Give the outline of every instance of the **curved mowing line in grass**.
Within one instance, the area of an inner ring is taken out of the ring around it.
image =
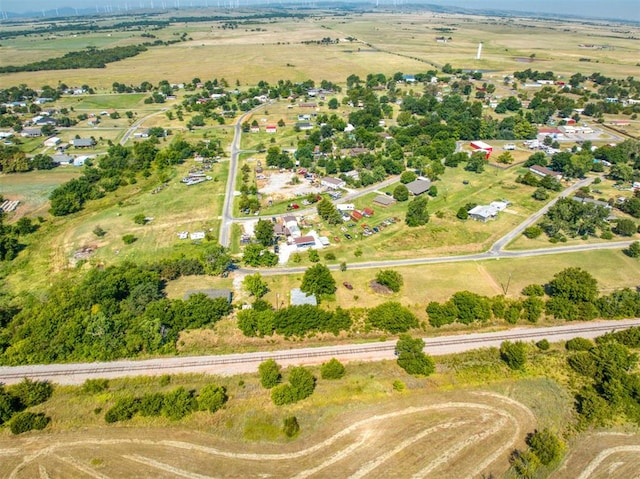
[[[589,464],[580,475],[577,479],[588,479],[600,465],[600,464],[610,456],[614,454],[630,452],[635,453],[640,453],[640,446],[635,446],[631,445],[629,446],[621,446],[610,448],[600,452]]]
[[[449,462],[466,448],[498,432],[511,422],[513,433],[508,442],[495,445],[499,448],[485,459],[475,470],[480,472],[494,462],[515,443],[520,433],[520,427],[518,421],[511,413],[483,403],[463,402],[450,402],[419,407],[410,407],[403,410],[374,416],[357,422],[328,438],[310,447],[289,453],[262,454],[254,453],[236,453],[215,448],[180,441],[160,440],[162,441],[125,439],[75,441],[66,443],[54,443],[30,455],[25,456],[22,462],[11,472],[9,479],[16,478],[19,472],[29,464],[60,449],[69,449],[74,447],[91,445],[102,446],[126,444],[136,445],[165,446],[183,450],[195,451],[236,460],[265,461],[275,461],[296,459],[323,450],[339,440],[363,427],[368,428],[360,433],[358,439],[347,447],[329,457],[319,465],[301,472],[294,477],[300,479],[305,478],[339,461],[352,456],[354,452],[368,442],[371,430],[386,420],[431,411],[466,409],[485,411],[481,418],[483,423],[494,419],[493,427],[477,433],[459,442],[444,454],[431,462],[413,477],[423,477],[433,470]],[[352,477],[357,478],[364,477],[412,444],[438,431],[467,425],[470,421],[450,421],[422,431],[403,441],[385,454],[363,465]],[[516,406],[530,415],[531,413],[525,406],[511,399],[490,393],[488,396]],[[127,458],[134,460],[144,459],[145,463],[153,467],[174,467],[163,463],[152,464],[145,458],[135,455]],[[0,455],[20,453],[17,449],[0,450]],[[84,465],[65,457],[67,463],[73,466]],[[198,475],[179,469],[184,477]],[[500,420],[494,420],[495,415],[499,416]]]

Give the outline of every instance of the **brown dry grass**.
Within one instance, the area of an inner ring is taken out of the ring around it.
[[[636,432],[611,431],[597,433],[593,432],[585,434],[577,438],[571,446],[571,450],[562,466],[550,477],[557,479],[568,477],[579,479],[624,479],[636,477],[640,458],[640,438]]]
[[[389,384],[354,409],[344,402],[334,400],[332,406],[311,412],[318,401],[326,401],[326,394],[336,387],[355,392],[359,379],[355,377],[331,385],[322,383],[311,400],[284,408],[276,408],[267,402],[252,412],[245,410],[240,416],[232,414],[234,406],[215,414],[199,413],[180,423],[169,423],[163,420],[143,421],[133,420],[129,426],[93,426],[83,430],[58,432],[53,436],[46,434],[32,434],[28,437],[0,439],[1,477],[14,478],[87,476],[100,478],[147,477],[275,477],[372,477],[408,477],[415,473],[425,477],[465,477],[484,472],[503,472],[507,468],[510,449],[521,445],[525,433],[535,426],[535,418],[526,407],[505,396],[459,391],[455,393],[415,392],[393,393]],[[248,442],[221,438],[218,431],[247,427],[279,430],[283,416],[295,414],[302,427],[302,435],[294,441],[287,442],[276,432],[277,441]],[[265,390],[254,390],[253,395],[265,396]]]

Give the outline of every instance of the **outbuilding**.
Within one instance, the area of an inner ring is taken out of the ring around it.
[[[470,147],[475,151],[481,151],[485,152],[486,159],[488,159],[493,151],[493,147],[490,145],[482,141],[478,140],[479,141],[474,141],[470,143]]]

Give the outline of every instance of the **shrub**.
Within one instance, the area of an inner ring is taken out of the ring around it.
[[[133,243],[138,239],[132,234],[127,234],[122,237],[123,242],[128,245]]]
[[[164,403],[164,395],[161,393],[150,393],[143,395],[140,399],[139,407],[138,411],[141,416],[151,416],[156,417],[161,415]]]
[[[134,223],[141,225],[145,225],[147,222],[146,217],[144,214],[140,213],[140,214],[135,215],[133,219]]]
[[[273,403],[278,406],[283,405],[294,403],[296,400],[295,392],[290,384],[282,384],[277,386],[276,386],[271,389],[271,398]]]
[[[412,328],[418,327],[418,321],[415,315],[409,310],[397,302],[386,302],[368,311],[366,321],[367,325],[376,329],[393,333],[405,332]]]
[[[162,414],[172,420],[177,420],[184,417],[196,409],[197,403],[193,393],[193,391],[187,391],[184,387],[180,387],[175,390],[166,394],[164,400]]]
[[[539,297],[544,295],[544,288],[542,285],[536,284],[532,284],[525,286],[522,291],[522,294],[526,296],[533,297]]]
[[[327,362],[322,364],[321,369],[321,375],[322,379],[339,379],[345,376],[346,370],[343,364],[338,360],[334,358]]]
[[[209,384],[201,390],[197,401],[200,410],[206,410],[213,413],[222,408],[228,399],[225,388],[214,384]]]
[[[396,201],[401,202],[407,201],[409,198],[409,191],[408,189],[405,185],[401,184],[394,189],[393,193],[393,197]]]
[[[463,220],[464,220],[468,219],[469,215],[468,210],[464,207],[460,207],[457,212],[456,215],[457,218]]]
[[[576,351],[567,358],[567,362],[571,369],[572,369],[579,374],[588,377],[592,377],[596,374],[597,370],[596,363],[594,358],[589,352],[585,351]]]
[[[393,385],[392,384],[394,390],[399,392],[404,390],[406,387],[405,383],[403,381],[396,379],[398,380],[394,380]]]
[[[376,282],[385,286],[395,292],[399,292],[399,291],[403,284],[403,278],[401,274],[396,271],[392,270],[380,270],[376,275]]]
[[[9,388],[9,392],[20,401],[23,407],[27,408],[47,401],[51,396],[53,392],[53,386],[47,381],[33,381],[25,377],[21,382]]]
[[[10,429],[13,434],[20,434],[32,430],[42,430],[49,424],[50,418],[45,416],[43,413],[21,412],[13,416],[9,424]]]
[[[533,226],[526,228],[523,232],[523,233],[526,237],[530,239],[534,239],[540,236],[543,232],[542,228],[541,228],[537,226]]]
[[[268,359],[260,364],[258,370],[259,370],[260,378],[261,385],[265,388],[270,389],[274,387],[280,383],[281,379],[280,366],[272,359]]]
[[[109,381],[106,379],[88,379],[83,383],[82,390],[83,392],[89,394],[95,394],[106,390],[109,386]]]
[[[114,406],[111,407],[105,414],[105,421],[108,423],[112,423],[131,419],[139,410],[139,401],[133,397],[125,397],[117,400]]]
[[[289,381],[295,393],[296,400],[302,400],[312,395],[315,388],[315,378],[311,372],[306,368],[301,366],[292,368],[289,377]]]
[[[287,437],[291,438],[297,435],[300,431],[300,427],[296,417],[294,416],[289,416],[285,418],[284,417],[282,431]]]
[[[500,358],[506,363],[509,368],[516,370],[524,369],[526,362],[526,347],[524,343],[518,341],[513,343],[504,340],[500,347]]]
[[[536,430],[527,436],[526,441],[532,451],[538,458],[543,465],[548,465],[558,461],[562,456],[564,452],[564,445],[560,439],[548,429],[546,428],[540,431]]]
[[[325,260],[329,261],[333,261],[336,260],[336,256],[335,253],[331,252],[329,252],[325,254]]]
[[[593,341],[585,338],[577,337],[569,340],[565,343],[565,348],[569,351],[588,351],[594,347]]]
[[[542,339],[536,343],[536,345],[540,350],[545,351],[549,349],[550,348],[550,344],[548,340],[546,339]]]

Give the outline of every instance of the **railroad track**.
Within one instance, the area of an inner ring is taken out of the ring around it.
[[[239,371],[254,371],[261,362],[271,359],[280,362],[315,364],[333,357],[366,361],[394,358],[395,341],[387,341],[381,343],[335,346],[213,356],[160,358],[147,360],[130,360],[99,363],[85,363],[0,367],[0,382],[11,383],[26,377],[33,379],[48,379],[54,381],[66,377],[68,382],[78,382],[72,378],[101,377],[112,377],[159,374],[163,371],[180,372],[201,372],[206,371],[218,374],[236,374],[238,369],[231,366],[245,365]],[[610,331],[625,329],[634,326],[640,326],[640,319],[613,321],[541,328],[519,329],[494,333],[481,333],[433,338],[425,338],[425,352],[434,355],[440,355],[499,345],[502,341],[533,341],[546,338],[553,342],[579,336],[592,338]]]

